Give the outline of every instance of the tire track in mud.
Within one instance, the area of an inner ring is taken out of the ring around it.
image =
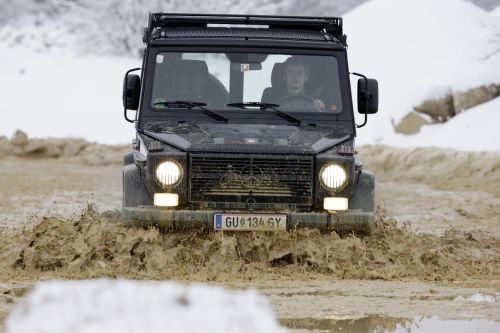
[[[335,232],[321,233],[316,230],[301,230],[277,233],[219,233],[204,231],[189,231],[173,233],[163,232],[153,228],[145,229],[124,226],[120,224],[120,214],[116,212],[97,213],[90,205],[76,220],[64,220],[57,218],[45,218],[32,229],[16,232],[7,229],[0,231],[0,280],[31,281],[43,278],[90,278],[106,276],[115,277],[209,281],[292,279],[304,279],[326,277],[345,279],[420,280],[429,281],[473,280],[496,280],[500,274],[500,239],[483,231],[464,232],[456,230],[446,231],[443,236],[413,233],[409,229],[400,227],[380,209],[377,213],[377,225],[371,236],[339,235]]]

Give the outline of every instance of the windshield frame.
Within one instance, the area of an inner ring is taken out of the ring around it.
[[[326,45],[319,47],[307,46],[303,44],[302,48],[293,48],[275,47],[259,45],[232,45],[227,43],[220,45],[205,45],[189,46],[179,45],[165,46],[167,45],[151,46],[147,50],[144,61],[148,63],[144,75],[143,89],[141,99],[141,105],[139,110],[137,127],[142,128],[148,121],[155,121],[178,120],[203,123],[210,122],[205,115],[201,114],[197,111],[183,108],[172,108],[165,112],[152,107],[151,102],[156,64],[156,57],[159,53],[168,52],[207,53],[260,53],[294,55],[330,56],[335,57],[337,62],[342,103],[342,112],[337,113],[306,111],[302,112],[298,111],[293,112],[293,115],[302,120],[304,124],[332,124],[346,123],[347,127],[352,127],[355,134],[352,100],[346,50],[338,47],[325,47]],[[219,113],[231,121],[246,123],[257,123],[286,124],[287,120],[281,118],[270,112],[264,112],[260,110],[242,109],[209,109],[213,111]]]

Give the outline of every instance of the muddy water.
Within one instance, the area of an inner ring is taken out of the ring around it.
[[[500,323],[495,321],[485,320],[444,320],[434,317],[424,318],[420,317],[412,318],[411,319],[373,316],[356,319],[300,319],[282,320],[282,324],[290,329],[294,332],[308,332],[312,331],[321,332],[371,332],[375,333],[388,332],[410,333],[423,332],[458,333],[465,332],[496,332],[500,331]]]
[[[80,279],[102,277],[120,277],[138,279],[171,279],[222,284],[234,288],[256,288],[269,297],[283,324],[298,331],[322,330],[333,331],[396,331],[416,325],[440,325],[440,319],[451,325],[460,320],[478,320],[477,325],[488,325],[500,319],[500,279],[500,192],[500,155],[495,153],[481,154],[456,152],[445,150],[401,150],[384,147],[364,147],[360,153],[367,166],[375,171],[377,178],[378,225],[372,236],[362,237],[304,230],[288,233],[213,233],[202,231],[167,234],[154,229],[130,229],[120,225],[121,176],[119,164],[92,165],[73,159],[32,159],[8,157],[0,160],[0,323],[35,281],[42,279]],[[474,164],[477,157],[483,158],[483,164]]]
[[[500,236],[500,197],[482,191],[440,190],[424,184],[404,184],[391,181],[381,182],[376,189],[377,202],[381,206],[386,208],[389,215],[398,221],[401,225],[406,224],[414,231],[419,232],[438,234],[442,235],[447,230],[454,229],[474,231],[480,229]]]

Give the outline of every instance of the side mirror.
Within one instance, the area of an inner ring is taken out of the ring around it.
[[[377,80],[373,79],[365,78],[360,78],[358,81],[357,88],[358,110],[359,114],[374,114],[378,112],[378,84]]]
[[[128,72],[125,76],[123,86],[123,105],[126,110],[137,110],[139,106],[140,95],[141,85],[141,81],[139,76],[134,74],[128,74]]]

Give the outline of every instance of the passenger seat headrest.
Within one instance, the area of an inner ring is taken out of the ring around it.
[[[284,81],[283,77],[284,73],[284,63],[275,63],[273,67],[272,73],[271,76],[271,84],[273,88],[280,88],[284,86]]]
[[[178,68],[177,69],[177,75],[181,74],[182,75],[187,75],[201,77],[208,77],[209,72],[208,71],[208,67],[205,61],[201,60],[182,60],[179,64]]]

